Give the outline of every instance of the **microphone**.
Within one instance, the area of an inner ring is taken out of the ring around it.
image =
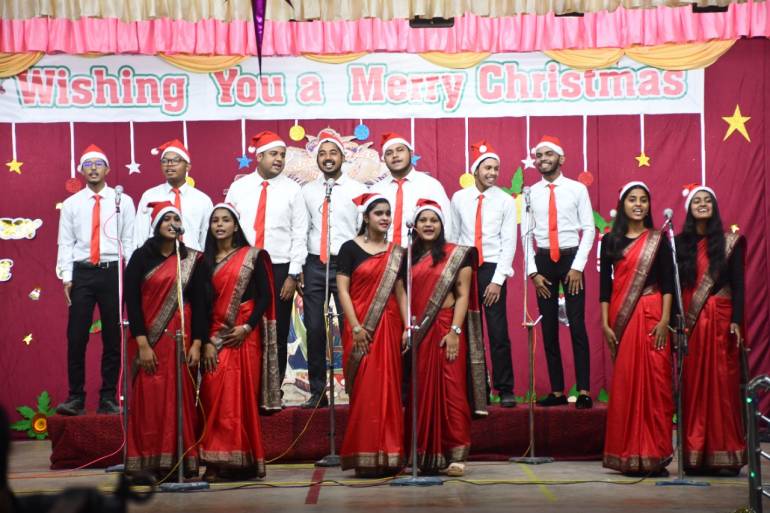
[[[667,208],[663,210],[663,215],[666,221],[671,221],[671,220],[673,217],[673,211],[671,208]]]
[[[325,188],[325,195],[326,199],[330,199],[331,197],[332,189],[335,184],[335,180],[331,178],[329,178],[324,182]]]
[[[183,235],[185,231],[183,227],[181,226],[173,225],[172,223],[171,227],[172,231],[174,231],[175,232],[177,236]]]
[[[115,194],[115,203],[116,211],[119,212],[120,210],[121,196],[124,190],[123,186],[122,185],[118,185],[114,188]]]
[[[408,229],[412,229],[414,226],[414,222],[411,220],[407,220],[405,224]]]
[[[531,210],[530,209],[530,205],[531,197],[530,199],[531,191],[531,187],[529,186],[524,186],[522,190],[522,193],[524,197],[525,205],[527,211]]]

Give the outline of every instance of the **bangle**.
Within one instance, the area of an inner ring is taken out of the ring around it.
[[[357,334],[361,332],[363,328],[359,325],[352,327],[352,332],[353,334]]]
[[[247,323],[246,323],[241,326],[246,332],[246,334],[249,334],[254,329]]]

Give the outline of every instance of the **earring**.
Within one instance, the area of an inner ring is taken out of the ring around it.
[[[367,243],[369,242],[369,230],[368,223],[365,228],[364,238],[364,242]]]

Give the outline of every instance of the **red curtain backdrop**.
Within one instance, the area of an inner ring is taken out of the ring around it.
[[[12,280],[0,284],[0,345],[0,403],[9,409],[22,404],[32,404],[39,391],[48,390],[56,403],[66,398],[66,309],[61,283],[55,276],[58,204],[68,196],[63,184],[70,176],[69,128],[67,124],[17,124],[18,160],[24,162],[21,175],[0,170],[0,217],[41,218],[44,223],[33,240],[0,240],[0,258],[13,258]],[[716,190],[726,225],[737,224],[748,240],[746,319],[751,350],[751,375],[770,371],[770,355],[768,351],[770,299],[766,277],[770,275],[770,239],[767,233],[770,203],[765,200],[770,189],[770,165],[765,161],[770,132],[765,122],[770,112],[770,42],[766,39],[742,40],[706,72],[705,108],[707,184]],[[640,147],[639,116],[588,117],[587,134],[588,169],[595,178],[589,189],[594,209],[608,219],[610,210],[616,207],[618,187],[630,180],[642,179],[652,187],[655,222],[660,225],[664,207],[674,208],[676,226],[683,224],[682,185],[701,180],[699,120],[697,115],[646,115],[646,152],[651,158],[651,167],[636,167]],[[166,140],[182,136],[182,123],[135,123],[136,160],[141,164],[141,174],[129,175],[124,165],[130,161],[129,123],[75,124],[76,153],[92,142],[104,148],[112,163],[109,185],[121,184],[136,203],[144,190],[162,181],[159,165],[148,150]],[[241,152],[241,134],[239,121],[188,122],[188,138],[193,164],[191,173],[200,188],[218,202],[238,171],[235,159]],[[458,180],[465,167],[463,119],[419,119],[415,121],[415,148],[420,158],[417,168],[438,176],[450,196],[459,188]],[[525,152],[525,120],[521,118],[474,119],[469,120],[469,141],[487,138],[502,156],[501,186],[507,187]],[[607,387],[612,367],[599,327],[598,278],[594,247],[586,270],[588,299],[586,315],[591,347],[592,393]],[[565,175],[574,179],[583,169],[582,117],[531,117],[531,142],[545,134],[560,136],[566,151]],[[520,325],[522,306],[521,252],[519,247],[514,264],[516,275],[509,283],[508,304],[517,394],[524,394],[527,381],[527,355],[526,332]],[[100,339],[94,335],[89,346],[87,376],[88,408],[95,408],[98,396]],[[409,119],[390,120],[364,120],[371,130],[374,148],[379,149],[379,134],[388,130],[410,137]],[[737,104],[746,117],[751,143],[737,133],[722,142],[727,126],[721,117],[732,115]],[[300,122],[311,135],[328,126],[350,135],[359,120],[307,120]],[[275,130],[287,139],[291,121],[249,120],[246,127],[249,135],[264,129]],[[574,384],[572,355],[567,328],[563,328],[561,336],[567,386]],[[539,344],[536,359],[538,391],[542,393],[549,390],[544,354]],[[0,159],[11,161],[11,125],[0,123]],[[539,179],[537,171],[525,170],[526,185]],[[38,286],[41,290],[40,301],[32,301],[27,295]],[[33,339],[28,346],[22,339],[31,332]],[[532,294],[530,312],[538,311]]]

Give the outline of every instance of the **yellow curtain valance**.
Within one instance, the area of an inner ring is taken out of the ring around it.
[[[7,78],[17,75],[37,63],[44,55],[42,52],[35,52],[31,53],[20,53],[16,54],[0,53],[0,78]]]
[[[311,54],[307,53],[302,56],[316,62],[328,64],[343,64],[355,61],[368,53],[366,52],[358,52],[360,53],[337,54],[328,55],[320,54]]]
[[[249,57],[247,56],[208,56],[177,54],[172,55],[164,54],[158,54],[158,57],[171,64],[186,71],[198,73],[209,73],[221,71],[228,69],[238,64]]]
[[[438,52],[425,52],[418,55],[424,59],[433,64],[452,69],[463,69],[472,67],[478,64],[491,55],[489,52],[465,52],[453,54]]]

